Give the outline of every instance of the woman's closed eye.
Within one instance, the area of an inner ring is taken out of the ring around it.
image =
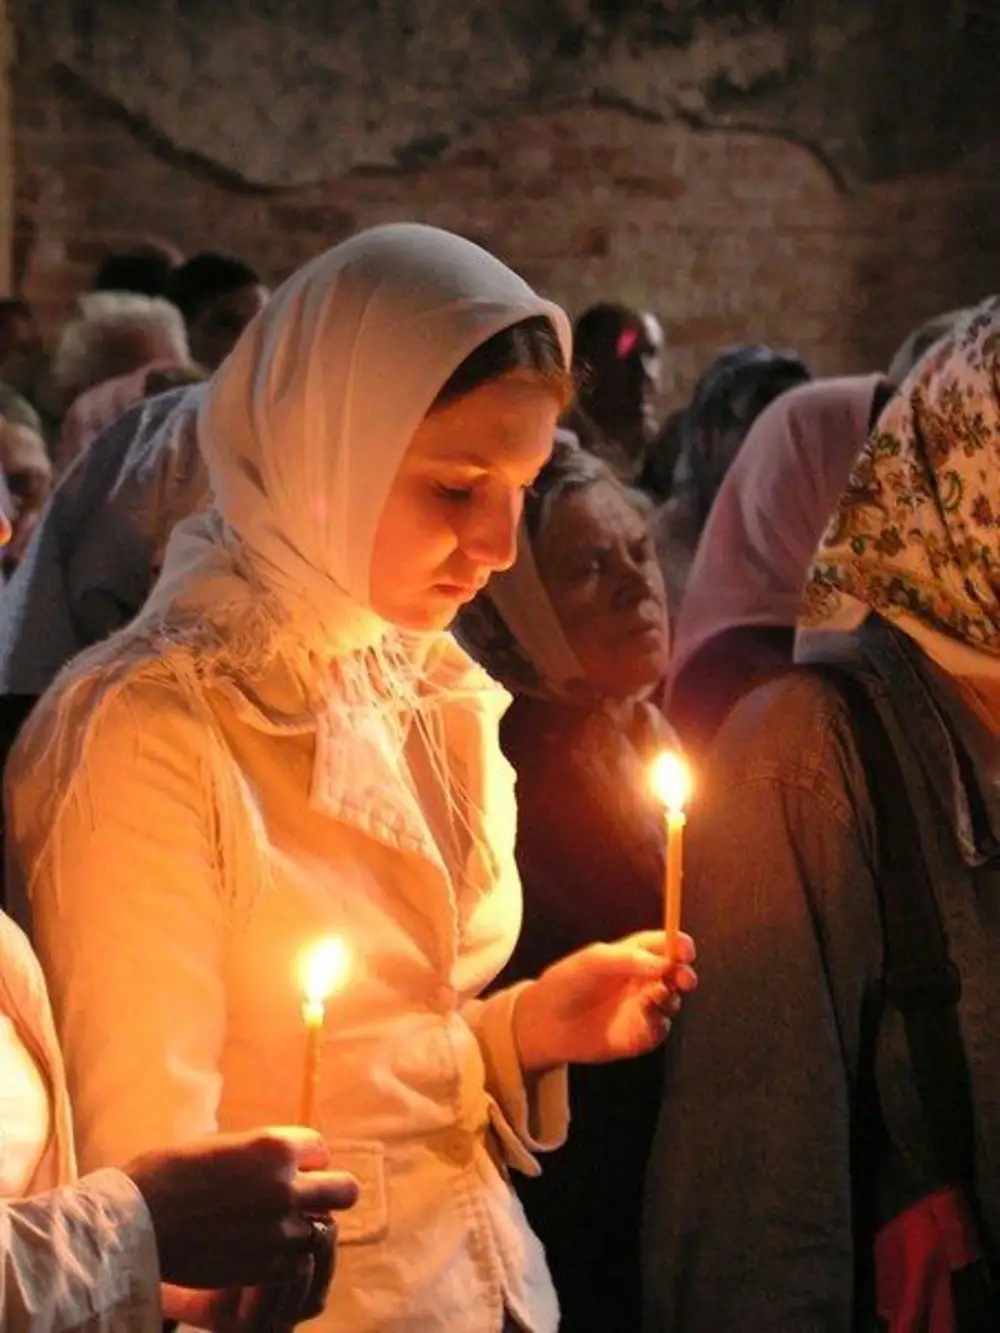
[[[474,492],[474,486],[470,484],[456,485],[446,485],[442,483],[435,483],[435,492],[440,498],[448,502],[458,504],[467,503],[472,499]]]
[[[460,504],[467,503],[473,499],[477,491],[482,489],[485,478],[477,478],[473,480],[457,480],[450,482],[438,481],[434,483],[434,492],[442,499],[450,503]],[[521,485],[517,489],[519,501],[522,503],[534,490],[534,482]]]

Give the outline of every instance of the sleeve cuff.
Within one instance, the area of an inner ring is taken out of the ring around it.
[[[524,1075],[514,1037],[514,1012],[520,996],[532,982],[526,981],[502,991],[484,1000],[473,1001],[464,1011],[479,1044],[486,1072],[486,1089],[492,1100],[491,1120],[509,1163],[525,1174],[537,1175],[540,1169],[533,1153],[555,1150],[565,1142],[570,1121],[567,1066],[561,1066],[537,1075]]]
[[[77,1190],[92,1199],[95,1210],[106,1224],[104,1258],[109,1267],[113,1266],[118,1280],[124,1288],[122,1305],[137,1318],[136,1327],[155,1326],[162,1320],[159,1258],[152,1219],[141,1193],[130,1177],[120,1170],[108,1168],[87,1175],[78,1182]]]

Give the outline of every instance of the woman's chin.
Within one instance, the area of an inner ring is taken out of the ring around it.
[[[619,693],[621,697],[638,696],[653,690],[661,684],[667,674],[669,663],[669,652],[662,648],[651,649],[648,653],[636,654],[633,660],[619,664]]]
[[[373,608],[381,618],[403,629],[418,632],[428,632],[446,630],[451,625],[466,599],[434,589],[413,599],[394,600],[392,604]]]

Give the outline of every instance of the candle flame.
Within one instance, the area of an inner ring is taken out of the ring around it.
[[[340,937],[331,936],[318,941],[307,949],[302,956],[299,969],[303,995],[306,1002],[313,1005],[322,1005],[338,990],[344,985],[349,971],[349,958],[346,946]]]
[[[681,756],[673,751],[664,751],[654,762],[651,775],[653,789],[657,797],[670,813],[682,813],[690,797],[692,784],[690,769]]]

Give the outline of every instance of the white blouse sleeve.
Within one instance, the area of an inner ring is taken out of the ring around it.
[[[161,1327],[160,1278],[152,1221],[139,1191],[128,1177],[116,1170],[104,1170],[81,1180],[76,1186],[61,1188],[20,1202],[0,1205],[0,1325],[6,1333],[156,1333]]]
[[[124,1163],[137,1153],[215,1131],[221,1083],[219,1067],[225,1024],[223,913],[216,872],[213,801],[207,771],[204,730],[169,688],[145,683],[127,688],[109,703],[94,730],[69,798],[54,807],[44,714],[16,753],[7,784],[9,850],[20,877],[31,883],[34,941],[47,976],[75,1112],[78,1154],[83,1170]]]

